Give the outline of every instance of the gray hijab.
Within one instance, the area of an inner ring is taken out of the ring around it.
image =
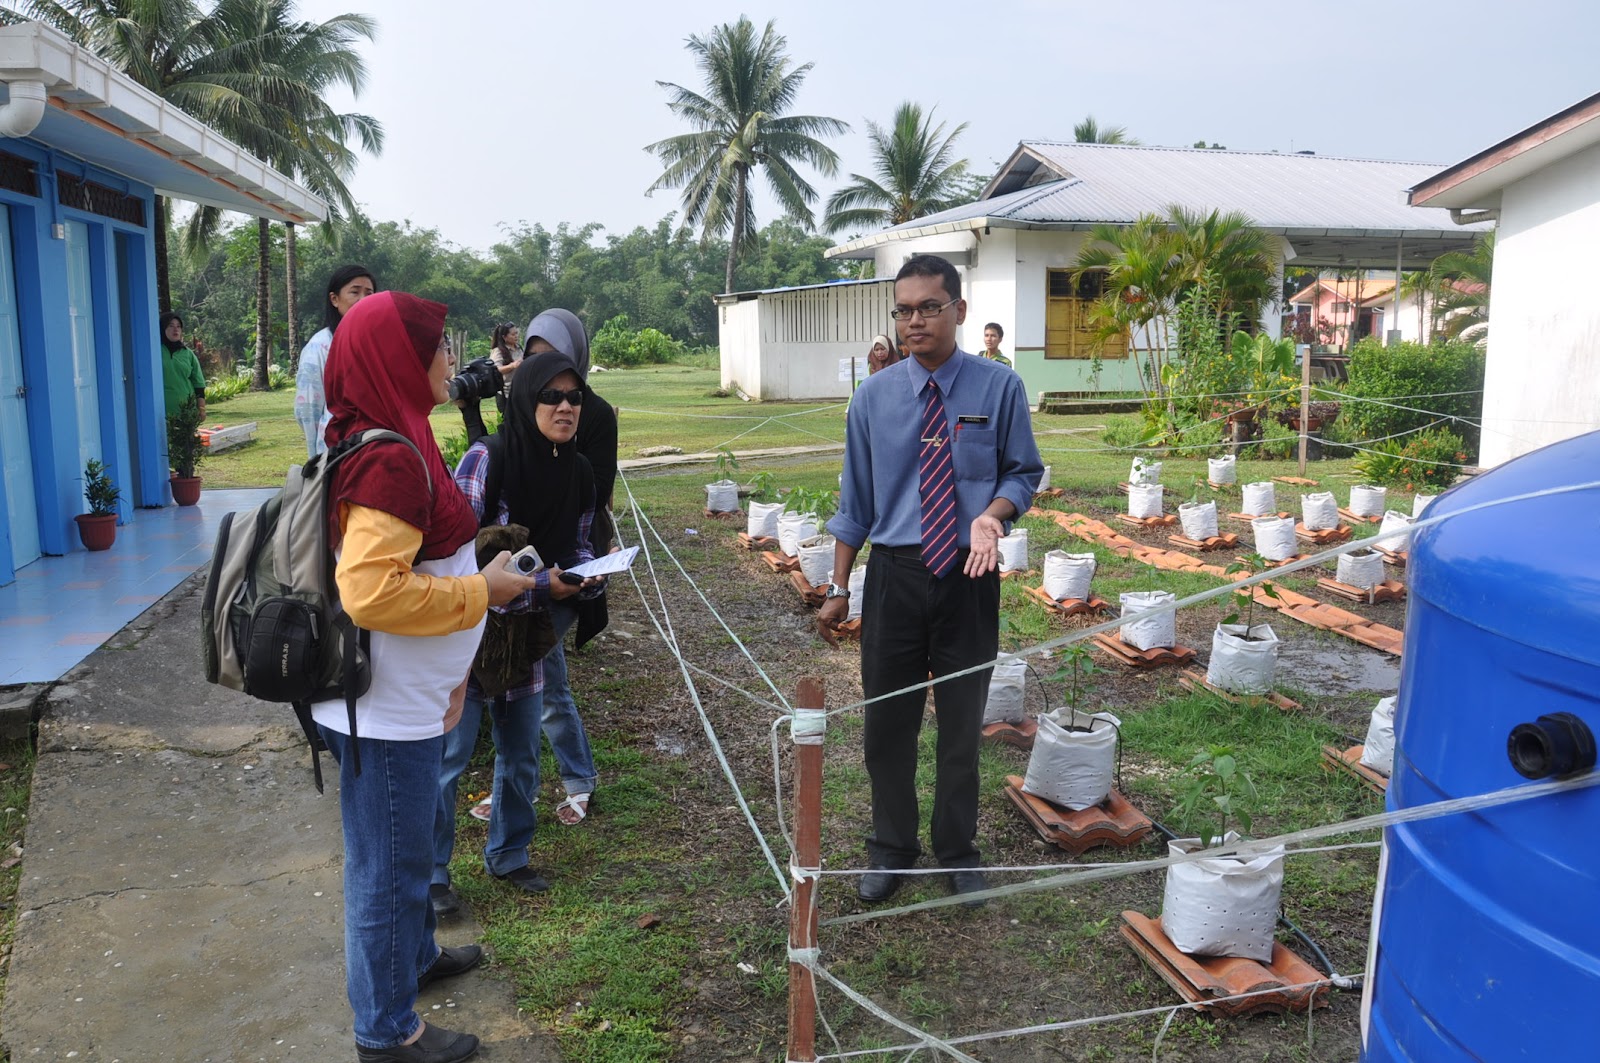
[[[543,339],[559,352],[572,360],[581,379],[586,381],[590,366],[589,340],[582,324],[573,312],[563,309],[552,309],[541,313],[531,320],[524,332],[524,345],[536,338]]]

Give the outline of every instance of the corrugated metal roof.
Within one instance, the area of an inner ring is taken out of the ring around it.
[[[1173,202],[1193,210],[1242,210],[1261,228],[1291,232],[1295,230],[1381,232],[1460,231],[1443,209],[1411,207],[1405,201],[1405,191],[1438,171],[1436,164],[1357,159],[1313,155],[1037,141],[1023,141],[1018,163],[993,185],[1002,195],[896,227],[904,230],[956,219],[957,212],[1043,223],[1127,223],[1146,213],[1164,213]],[[1057,179],[1012,192],[1007,185],[1041,177],[1040,168]]]
[[[1038,205],[1040,221],[1127,222],[1144,213],[1161,213],[1173,202],[1194,210],[1242,210],[1262,228],[1371,231],[1458,231],[1444,210],[1408,206],[1405,192],[1439,170],[1436,164],[1345,158],[1313,155],[1037,141],[1024,141],[1022,148],[1056,176],[1079,180]]]

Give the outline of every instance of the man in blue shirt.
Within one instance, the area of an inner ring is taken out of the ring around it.
[[[833,581],[819,616],[819,631],[832,643],[832,627],[847,616],[849,574],[863,542],[871,539],[862,613],[862,685],[868,699],[994,660],[998,651],[998,540],[1009,522],[1028,508],[1043,471],[1020,378],[1006,366],[959,351],[954,336],[967,313],[956,268],[938,256],[916,255],[896,276],[894,318],[908,358],[871,376],[857,390],[850,406],[839,510],[827,527],[837,537]],[[917,744],[927,696],[921,688],[867,705],[862,747],[872,786],[873,831],[867,842],[870,871],[862,879],[858,895],[870,903],[890,898],[920,855],[916,788]],[[931,827],[932,849],[957,894],[986,889],[976,845],[979,733],[990,673],[988,668],[933,685],[938,731],[936,781]]]

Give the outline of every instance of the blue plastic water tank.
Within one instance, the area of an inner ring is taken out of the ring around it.
[[[1385,836],[1362,1063],[1398,1061],[1600,1061],[1600,1033],[1589,1025],[1600,994],[1600,787],[1576,793],[1393,828]],[[1396,724],[1397,752],[1386,801],[1391,811],[1527,783],[1510,765],[1506,740],[1514,726],[1552,712],[1572,712],[1600,735],[1600,490],[1590,489],[1480,510],[1420,531],[1412,543],[1406,640]],[[1526,455],[1442,494],[1425,515],[1431,517],[1543,489],[1600,480],[1600,433],[1591,433]]]

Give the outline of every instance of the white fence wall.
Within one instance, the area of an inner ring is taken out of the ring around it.
[[[1503,192],[1491,287],[1480,465],[1490,467],[1542,446],[1595,429],[1600,418],[1600,303],[1594,299],[1593,270],[1588,266],[1600,237],[1600,147],[1591,147],[1508,186]]]
[[[728,390],[736,385],[751,396],[758,395],[761,384],[760,305],[756,299],[719,303],[719,345],[721,386]]]

